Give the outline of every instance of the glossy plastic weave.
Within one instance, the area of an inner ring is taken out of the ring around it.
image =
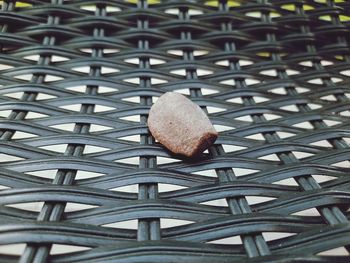
[[[0,25],[0,262],[179,262],[183,263],[264,262],[349,262],[350,238],[349,210],[350,200],[350,48],[350,0],[276,0],[236,1],[144,0],[122,1],[5,0],[1,2]],[[152,103],[167,90],[184,93],[194,102],[201,106],[220,133],[215,145],[196,159],[191,160],[173,155],[153,139],[147,128],[147,116]]]

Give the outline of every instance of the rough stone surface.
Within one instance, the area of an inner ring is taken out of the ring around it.
[[[202,152],[216,141],[218,134],[215,130],[209,119],[200,107],[182,95],[174,92],[167,92],[159,98],[155,104],[151,108],[149,113],[148,124],[150,130],[153,136],[162,144],[171,151],[177,154],[181,154],[190,157],[192,157]]]

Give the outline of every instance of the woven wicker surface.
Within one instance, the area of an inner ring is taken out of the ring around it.
[[[350,235],[349,210],[350,75],[349,39],[350,2],[341,0],[171,1],[98,1],[26,0],[20,2],[5,0],[0,13],[0,117],[0,186],[0,262],[263,262],[285,261],[306,262],[349,262]],[[176,91],[186,94],[206,112],[220,134],[214,146],[197,159],[191,160],[172,155],[151,137],[147,128],[147,114],[153,102],[166,91]]]

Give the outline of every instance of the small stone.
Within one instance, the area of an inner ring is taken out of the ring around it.
[[[148,124],[150,131],[154,137],[156,139],[167,148],[174,153],[184,155],[188,157],[192,157],[202,152],[213,144],[217,138],[218,134],[205,113],[201,108],[183,95],[173,92],[167,92],[159,98],[155,104],[151,108],[149,113]]]

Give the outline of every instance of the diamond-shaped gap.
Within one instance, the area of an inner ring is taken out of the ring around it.
[[[340,124],[342,123],[340,121],[330,120],[324,119],[326,120],[323,120],[326,125],[332,127],[330,126],[334,126]]]
[[[0,71],[9,69],[14,68],[13,66],[5,64],[0,64]]]
[[[94,111],[96,113],[104,112],[114,110],[117,108],[115,107],[107,106],[105,105],[95,104]]]
[[[237,98],[232,98],[225,101],[235,103],[242,104],[243,104],[243,101],[241,97],[235,97]]]
[[[168,81],[163,79],[155,78],[151,78],[151,84],[154,85],[167,83]]]
[[[272,200],[273,200],[277,199],[273,197],[259,196],[245,196],[246,199],[249,205],[254,205],[268,202]]]
[[[59,124],[51,125],[49,127],[65,131],[70,131],[71,133],[74,129],[75,125],[75,123],[67,123],[63,124]]]
[[[253,98],[256,103],[260,103],[265,102],[270,100],[270,99],[260,96],[254,96]]]
[[[214,177],[216,178],[217,176],[216,171],[213,169],[207,169],[209,170],[205,170],[193,172],[191,173],[194,174],[210,177]]]
[[[337,113],[342,116],[349,117],[350,117],[350,110],[347,110]]]
[[[310,89],[302,87],[297,87],[295,88],[298,93],[300,94],[305,93],[310,91]]]
[[[267,119],[265,120],[269,120],[268,121],[277,119],[281,118],[281,116],[276,114],[266,113],[263,114],[263,116]]]
[[[347,160],[343,161],[342,161],[335,163],[331,164],[331,166],[333,166],[343,168],[350,168],[350,162]]]
[[[236,127],[232,127],[224,125],[215,124],[213,125],[216,131],[218,132],[222,132],[232,130],[236,129],[234,128]]]
[[[276,132],[278,136],[282,139],[288,138],[296,135],[294,133],[286,132],[278,131]]]
[[[49,145],[43,146],[39,146],[39,148],[55,152],[60,153],[64,153],[66,150],[68,144],[57,144],[53,145]]]
[[[227,60],[219,60],[221,61],[216,61],[215,64],[221,66],[229,66],[229,61]]]
[[[287,75],[291,76],[294,75],[300,74],[300,71],[289,69],[286,70]]]
[[[0,184],[0,192],[2,190],[9,189],[12,188],[4,185],[2,185]]]
[[[233,79],[229,79],[221,81],[218,83],[231,86],[235,85],[235,80]]]
[[[76,86],[68,87],[65,89],[81,93],[85,93],[86,91],[86,85],[80,85]]]
[[[168,164],[176,162],[177,162],[181,161],[178,159],[166,157],[162,157],[158,156],[156,157],[157,159],[157,164],[161,165],[162,164]]]
[[[136,103],[140,103],[140,97],[139,96],[135,96],[135,97],[122,98],[123,101],[133,102]]]
[[[314,153],[305,152],[299,151],[292,151],[292,152],[295,156],[298,159],[302,159],[310,157],[314,155]]]
[[[307,105],[313,110],[317,109],[322,108],[322,105],[313,103],[308,103]]]
[[[106,6],[106,12],[109,13],[114,12],[118,12],[122,11],[119,7],[115,6]]]
[[[26,243],[17,243],[19,244],[1,245],[0,246],[0,254],[3,255],[20,256],[22,255],[27,245]]]
[[[197,69],[197,75],[200,76],[204,76],[209,75],[214,73],[214,71],[205,69]]]
[[[208,52],[210,51],[204,50],[195,50],[194,49],[193,54],[196,58],[198,56],[202,56],[210,53]]]
[[[298,123],[291,125],[298,128],[309,129],[313,129],[313,126],[309,123],[311,122],[306,121],[304,122]]]
[[[58,255],[71,253],[78,252],[86,251],[91,249],[91,247],[82,246],[72,245],[56,244],[52,244],[52,246],[50,250],[50,255]]]
[[[330,61],[324,60],[321,61],[322,66],[327,66],[335,64],[334,63]]]
[[[29,174],[30,175],[39,177],[49,179],[54,179],[56,175],[58,170],[56,169],[51,169],[49,170],[41,170],[37,171],[25,172],[25,174]]]
[[[104,54],[112,54],[120,52],[120,50],[115,48],[104,48],[103,51]]]
[[[178,15],[180,11],[179,10],[178,8],[170,8],[172,9],[167,9],[163,11],[167,14]]]
[[[253,122],[253,120],[251,116],[249,115],[244,115],[246,116],[242,116],[234,118],[236,120],[248,122]]]
[[[248,168],[234,167],[232,167],[232,169],[235,175],[236,176],[238,177],[247,175],[257,173],[255,172],[260,172],[260,170]]]
[[[311,209],[307,209],[293,213],[290,215],[303,216],[320,216],[320,215],[316,208],[309,208]]]
[[[16,131],[15,130],[15,134],[12,137],[13,140],[18,139],[26,139],[36,137],[38,137],[38,135],[29,133],[28,132]]]
[[[223,144],[222,145],[222,146],[225,152],[228,153],[238,151],[245,149],[249,148],[248,147],[235,145]]]
[[[325,147],[332,147],[332,145],[326,140],[321,140],[319,141],[318,141],[310,143],[309,144],[314,146]]]
[[[129,136],[120,137],[117,139],[128,141],[136,142],[140,142],[140,135],[131,135]]]
[[[182,76],[186,76],[186,69],[177,69],[175,70],[171,70],[170,73],[173,74]]]
[[[10,110],[4,110],[0,111],[0,118],[8,118],[12,111]]]
[[[256,18],[260,18],[262,13],[258,11],[253,11],[245,13],[245,16]]]
[[[257,84],[261,82],[263,82],[256,79],[248,78],[246,79],[245,80],[245,81],[248,86]]]
[[[95,124],[91,124],[90,127],[90,132],[96,132],[105,131],[113,129],[113,127],[101,125]]]
[[[71,212],[75,212],[87,210],[92,209],[98,207],[97,205],[90,205],[79,203],[71,202],[67,202],[65,208],[64,212],[66,213]]]
[[[166,61],[161,59],[155,58],[150,58],[149,61],[150,65],[158,65],[166,63]]]
[[[185,89],[187,88],[183,89],[178,89],[173,91],[184,95],[190,95],[190,93],[189,89]]]
[[[268,76],[277,76],[277,71],[274,69],[270,69],[268,70],[264,70],[260,71],[260,74]]]
[[[52,98],[56,98],[58,97],[50,94],[44,93],[39,93],[36,98],[37,101],[43,100],[54,99]]]
[[[255,133],[257,134],[253,134],[251,135],[245,136],[245,138],[250,139],[261,141],[265,141],[265,140],[264,136],[260,133]]]
[[[234,237],[230,237],[219,239],[206,242],[206,243],[213,244],[230,245],[241,245],[243,244],[242,240],[240,236],[232,236]]]
[[[115,160],[113,161],[117,163],[130,164],[135,165],[139,165],[140,162],[139,157],[130,157],[128,158],[124,158]]]
[[[267,241],[271,241],[280,239],[285,238],[296,235],[296,233],[284,232],[263,232],[262,234],[266,242]]]
[[[71,70],[82,73],[88,74],[90,71],[90,67],[88,66],[82,66],[80,67],[75,67],[71,68]]]
[[[52,55],[51,60],[51,62],[62,62],[70,60],[70,58],[62,56],[54,55]]]
[[[55,75],[46,75],[45,78],[45,82],[53,82],[58,81],[63,79],[65,78]]]
[[[298,186],[298,184],[295,180],[294,178],[287,178],[285,179],[273,182],[272,184],[282,185],[289,186]]]
[[[40,55],[36,54],[32,55],[30,55],[23,57],[24,59],[32,61],[36,61],[36,62],[40,59]]]
[[[328,101],[337,101],[337,98],[332,94],[330,95],[328,95],[320,97],[320,99]]]
[[[258,157],[258,159],[270,161],[280,161],[277,155],[275,154],[269,154],[267,155],[263,155],[265,156]]]
[[[223,207],[227,207],[228,205],[227,206],[227,201],[223,198],[224,199],[219,199],[208,201],[202,202],[199,204],[214,206]]]
[[[133,230],[137,230],[138,228],[138,220],[134,219],[133,220],[129,220],[125,221],[110,223],[101,225],[102,227],[113,228],[129,229]]]
[[[325,175],[312,175],[312,176],[318,183],[322,183],[330,181],[338,179],[337,178],[337,177]]]
[[[269,90],[270,92],[275,94],[282,95],[286,95],[287,93],[285,89],[286,88],[280,87],[278,88],[276,88]]]
[[[113,87],[99,86],[98,91],[99,94],[101,94],[113,92],[119,91],[119,89]]]
[[[33,74],[23,74],[21,75],[17,75],[13,77],[16,79],[27,81],[30,81],[32,78]]]
[[[30,112],[32,111],[28,112],[25,118],[27,120],[33,119],[37,119],[42,118],[49,117],[49,115],[41,113],[35,112]]]
[[[0,163],[11,162],[15,162],[25,160],[25,158],[20,157],[13,155],[2,153],[0,153]]]
[[[214,113],[216,113],[226,111],[226,109],[224,108],[216,107],[212,106],[208,106],[206,107],[209,114]]]
[[[315,255],[319,256],[349,256],[349,253],[345,247],[340,247],[336,248],[320,252]],[[331,262],[337,262],[335,261],[337,260],[333,261]],[[329,259],[330,261],[332,260],[330,259]]]
[[[345,70],[340,72],[340,74],[347,76],[350,76],[350,68],[349,70]]]
[[[107,74],[115,73],[120,72],[120,70],[116,68],[102,66],[101,69],[101,73],[102,75]]]
[[[139,124],[140,120],[140,115],[130,115],[132,116],[119,117],[119,119],[120,119],[133,122],[138,122]]]
[[[128,83],[135,84],[140,84],[140,79],[138,78],[129,78],[127,79],[123,79],[123,81]]]
[[[87,10],[85,11],[95,12],[96,10],[96,5],[90,4],[92,5],[86,5],[80,6],[80,9]]]
[[[78,50],[82,51],[80,52],[91,54],[93,50],[91,49],[93,48],[82,48]]]
[[[299,110],[297,106],[293,104],[292,105],[288,105],[280,107],[280,109],[288,111],[297,112],[299,112]]]
[[[129,193],[138,193],[138,186],[137,184],[133,184],[131,185],[122,186],[118,187],[108,189],[111,191],[117,191]]]
[[[248,60],[239,60],[239,65],[242,66],[246,66],[251,65],[255,62]]]
[[[331,80],[332,82],[337,83],[343,81],[343,79],[342,78],[332,77]]]
[[[162,183],[158,183],[158,190],[161,194],[161,192],[166,192],[179,190],[187,188],[188,187],[172,184]]]
[[[102,146],[89,145],[85,145],[84,149],[83,154],[89,154],[98,153],[106,151],[111,150],[111,148],[101,147]]]
[[[315,84],[319,85],[323,84],[323,80],[320,78],[316,78],[314,79],[313,79],[306,81],[311,84]]]
[[[160,219],[160,224],[162,229],[168,228],[181,226],[191,224],[195,222],[196,221],[185,220],[179,219],[161,218]]]
[[[189,8],[188,13],[190,16],[194,16],[203,14],[203,11],[202,10],[194,9],[190,9]]]
[[[124,59],[124,63],[125,62],[132,64],[138,65],[140,61],[140,59],[138,58],[126,58],[128,59]]]
[[[9,93],[2,95],[4,96],[16,99],[21,99],[24,93],[25,92],[12,92],[14,93]]]
[[[4,206],[15,208],[22,210],[34,212],[40,212],[42,209],[42,205],[43,207],[44,202],[23,202],[25,203],[8,204],[7,204]]]
[[[202,95],[210,95],[214,94],[219,93],[219,91],[214,89],[205,88],[201,88]]]
[[[75,179],[78,180],[94,178],[100,177],[105,175],[107,174],[102,173],[89,171],[81,170],[77,170]]]

